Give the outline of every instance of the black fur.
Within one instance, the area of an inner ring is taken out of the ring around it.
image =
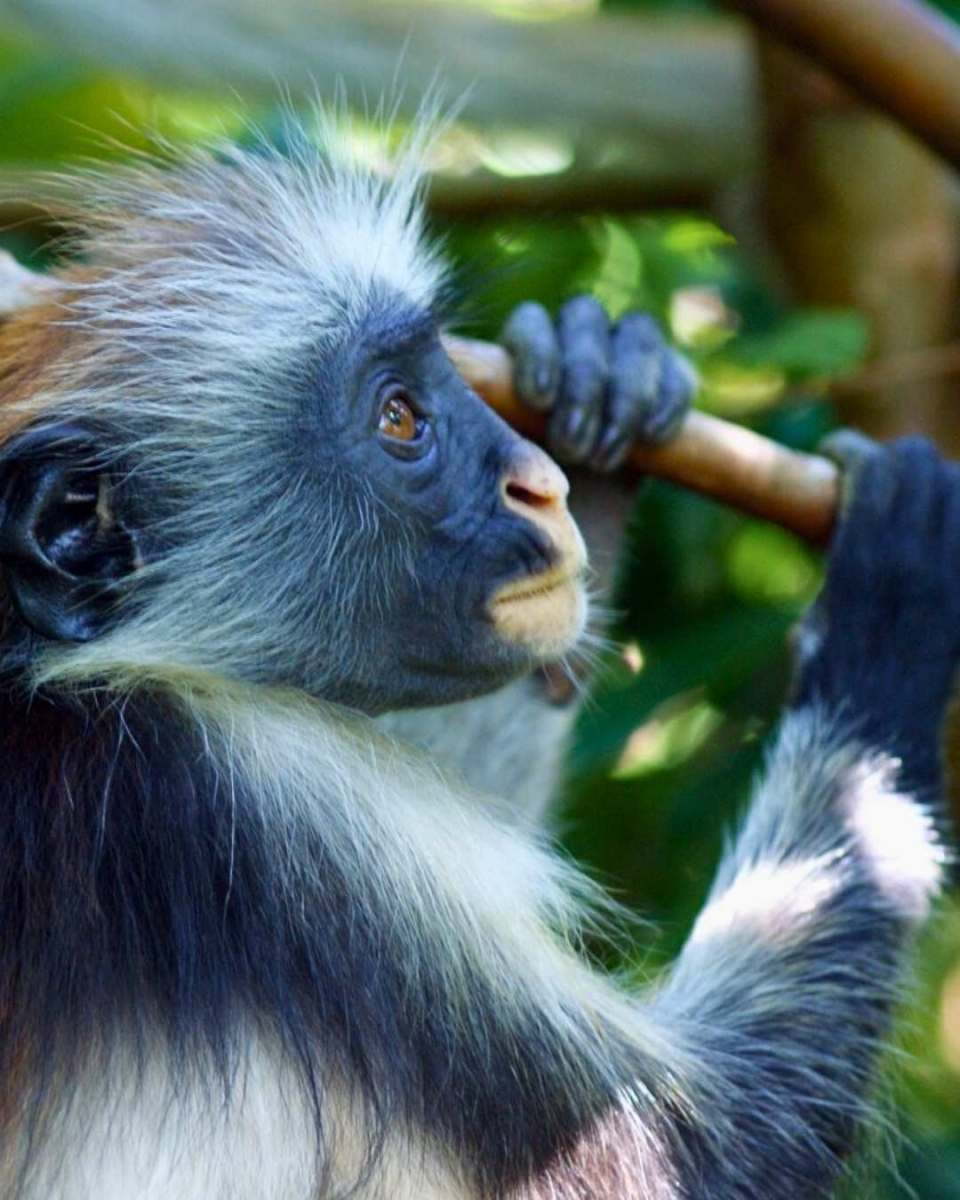
[[[813,651],[801,659],[795,704],[799,707],[817,700],[837,712],[854,736],[901,759],[904,788],[931,799],[938,792],[941,774],[939,756],[943,716],[950,698],[960,654],[960,465],[942,461],[931,442],[906,438],[892,447],[874,450],[858,470],[848,509],[832,543],[826,587],[807,619]]]
[[[847,880],[834,899],[817,914],[816,927],[783,953],[765,953],[760,945],[723,948],[722,953],[743,954],[754,979],[779,980],[775,988],[754,992],[752,983],[721,980],[723,968],[718,969],[715,993],[699,1007],[691,1033],[706,1069],[698,1102],[710,1117],[673,1130],[685,1197],[715,1200],[828,1200],[860,1139],[872,1101],[878,1048],[890,1031],[892,1011],[899,998],[908,924],[887,905],[861,866],[849,861]],[[682,1006],[681,989],[669,984],[662,1002],[672,1014]],[[844,845],[838,823],[836,847]]]
[[[359,1083],[375,1131],[399,1121],[432,1134],[472,1163],[484,1195],[497,1196],[550,1163],[612,1101],[617,1085],[657,1074],[633,1050],[612,1040],[607,1050],[608,1074],[583,1066],[573,1087],[563,1039],[533,1007],[508,1021],[484,980],[464,964],[469,1020],[453,1018],[463,994],[451,992],[443,950],[401,944],[382,935],[392,916],[371,907],[372,890],[359,898],[316,832],[314,844],[297,847],[300,860],[320,864],[310,893],[291,898],[251,798],[225,787],[195,727],[168,702],[145,693],[133,699],[25,697],[9,679],[0,694],[0,1045],[0,1078],[20,1078],[24,1049],[29,1048],[29,1103],[38,1123],[53,1084],[85,1063],[93,1045],[109,1046],[118,1029],[135,1030],[144,1045],[158,1023],[176,1072],[208,1074],[214,1106],[229,1094],[239,1059],[242,1018],[254,1018],[275,1035],[312,1095],[319,1136],[323,1134],[322,1080],[331,1065]],[[292,899],[308,914],[304,922],[291,919]]]

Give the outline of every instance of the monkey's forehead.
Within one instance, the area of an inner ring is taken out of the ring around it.
[[[215,154],[199,154],[169,170],[151,163],[109,178],[81,205],[76,217],[79,243],[92,272],[77,292],[74,306],[88,322],[158,329],[156,310],[161,308],[172,322],[179,316],[179,334],[187,333],[192,322],[211,333],[217,322],[267,321],[278,312],[289,322],[307,318],[312,327],[361,322],[375,294],[401,295],[416,309],[432,309],[446,279],[445,262],[425,235],[419,164],[401,158],[390,175],[382,176],[348,161],[333,162],[320,153],[288,157],[277,151],[253,152],[232,147]]]

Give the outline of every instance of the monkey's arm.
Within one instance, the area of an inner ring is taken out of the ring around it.
[[[619,1010],[584,985],[583,1005],[602,1014],[596,1044],[582,1041],[586,1072],[607,1066],[606,1098],[583,1123],[572,1143],[524,1197],[589,1194],[607,1200],[615,1197],[809,1200],[830,1195],[866,1116],[879,1054],[897,1000],[912,930],[937,892],[943,860],[928,808],[938,793],[937,738],[960,650],[960,466],[943,464],[928,446],[906,445],[880,452],[864,467],[833,551],[826,589],[805,630],[795,699],[784,720],[746,820],[720,868],[713,891],[671,976],[643,1007]]]
[[[930,807],[940,800],[938,740],[960,654],[960,466],[942,463],[929,444],[910,442],[874,453],[861,467],[852,500],[833,545],[826,588],[802,629],[797,687],[743,829],[719,872],[711,897],[668,983],[653,1001],[652,1014],[684,1034],[698,1064],[697,1103],[701,1106],[700,1155],[692,1196],[827,1196],[856,1134],[875,1072],[878,1045],[887,1033],[911,928],[929,907],[943,864]]]

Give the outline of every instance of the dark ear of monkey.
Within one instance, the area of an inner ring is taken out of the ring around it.
[[[76,426],[63,423],[28,431],[12,439],[0,452],[0,566],[11,601],[20,617],[34,632],[50,640],[80,642],[94,638],[107,624],[126,579],[139,562],[137,538],[110,510],[110,478],[90,433]]]

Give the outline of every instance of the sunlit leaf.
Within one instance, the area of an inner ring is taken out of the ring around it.
[[[813,600],[821,575],[819,564],[813,555],[792,536],[774,526],[760,523],[750,523],[743,528],[730,543],[725,556],[728,574],[733,590],[748,601],[805,604]]]

